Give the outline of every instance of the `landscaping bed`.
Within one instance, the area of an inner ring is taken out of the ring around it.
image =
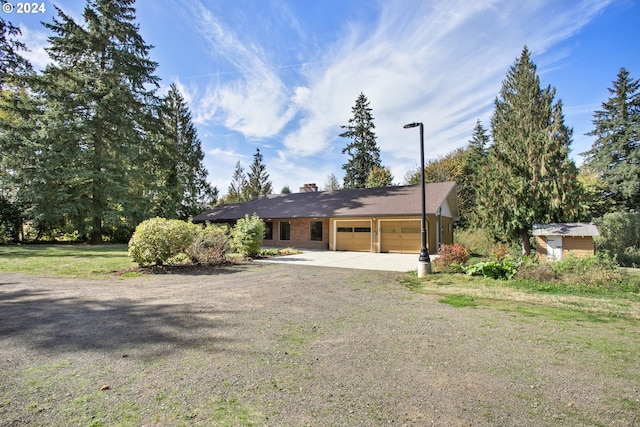
[[[303,266],[245,263],[215,269],[99,279],[55,278],[0,272],[0,425],[225,425],[232,426],[471,425],[476,426],[637,425],[640,421],[640,324],[634,316],[581,315],[578,298],[572,308],[541,305],[533,298],[510,298],[527,293],[497,285],[492,297],[471,295],[479,305],[439,303],[447,289],[462,285],[444,282],[455,279],[454,274],[408,289],[405,274]],[[609,300],[611,304],[637,306],[639,302],[618,298]]]

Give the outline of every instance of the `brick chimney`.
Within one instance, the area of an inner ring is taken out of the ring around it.
[[[302,186],[304,187],[300,187],[299,191],[300,193],[307,192],[317,192],[318,190],[316,183],[307,183]]]

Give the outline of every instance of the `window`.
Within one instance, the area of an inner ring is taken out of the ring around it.
[[[322,241],[322,221],[311,221],[310,224],[310,240],[313,241]]]
[[[342,233],[342,232],[351,233],[353,232],[353,228],[351,227],[337,227],[337,232]]]
[[[265,222],[265,227],[263,240],[273,240],[273,223],[271,222]]]
[[[280,240],[290,240],[290,222],[286,221],[281,221],[280,224]]]

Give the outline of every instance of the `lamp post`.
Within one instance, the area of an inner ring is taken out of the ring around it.
[[[417,127],[419,126],[420,130],[421,176],[421,247],[418,262],[418,277],[421,278],[431,273],[431,265],[426,243],[426,196],[424,172],[424,130],[423,123],[419,122],[415,122],[404,125],[405,129]]]

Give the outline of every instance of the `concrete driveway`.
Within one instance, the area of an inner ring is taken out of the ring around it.
[[[293,255],[283,256],[257,260],[257,262],[276,263],[287,263],[291,264],[358,269],[390,271],[399,271],[404,272],[413,270],[417,270],[418,258],[418,254],[377,253],[337,251],[304,250],[302,253]],[[431,260],[435,259],[432,255]]]

